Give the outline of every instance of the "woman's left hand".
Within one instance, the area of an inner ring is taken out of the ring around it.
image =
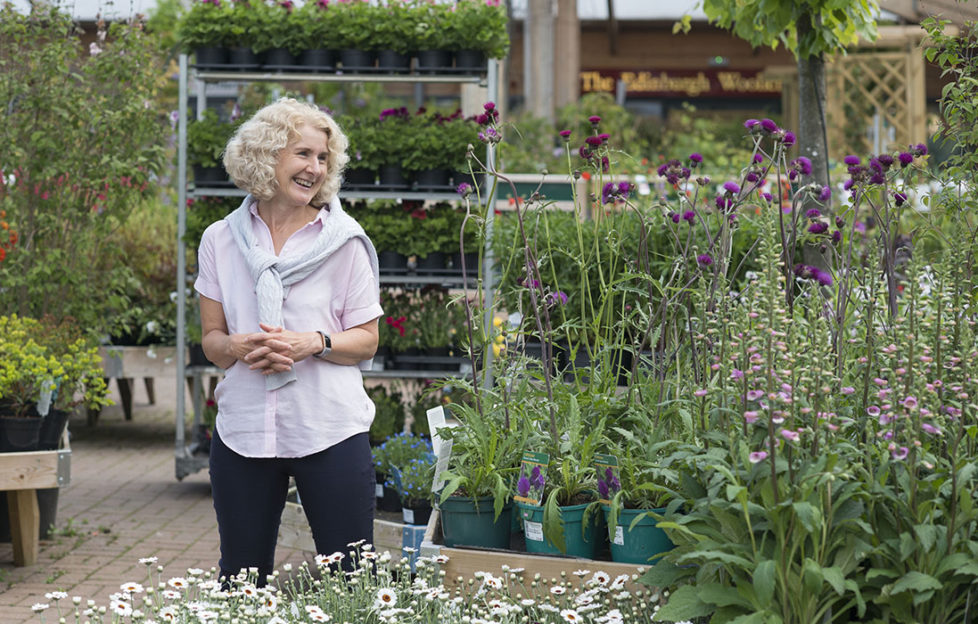
[[[270,344],[280,345],[282,343],[288,345],[287,353],[294,362],[303,360],[322,351],[322,339],[318,332],[297,332],[278,327],[260,323],[260,328],[265,332]],[[275,351],[284,352],[280,348]]]

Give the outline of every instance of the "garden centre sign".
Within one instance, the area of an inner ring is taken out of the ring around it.
[[[581,70],[581,93],[604,91],[614,93],[619,80],[625,83],[626,95],[633,96],[674,97],[769,97],[781,95],[781,81],[763,76],[761,70],[737,70],[721,69],[644,71],[599,69],[601,70]]]

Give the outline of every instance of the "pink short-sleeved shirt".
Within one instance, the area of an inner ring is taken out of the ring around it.
[[[323,450],[356,434],[368,431],[376,409],[365,391],[359,366],[336,364],[310,357],[294,364],[297,380],[271,392],[265,389],[265,377],[240,360],[227,369],[214,394],[218,404],[217,428],[224,443],[240,455],[251,457],[303,457]],[[376,294],[377,288],[365,245],[358,239],[351,239],[306,278],[287,288],[283,308],[284,328],[302,332],[321,329],[334,334],[377,318],[383,313]],[[221,220],[208,227],[202,237],[198,255],[199,273],[194,285],[199,294],[222,303],[229,334],[260,332],[254,279],[234,240],[227,221]],[[279,256],[299,254],[316,239],[330,215],[324,208],[315,219],[290,236]],[[274,254],[271,232],[251,204],[252,226],[263,249]]]

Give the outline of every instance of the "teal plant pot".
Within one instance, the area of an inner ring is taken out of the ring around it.
[[[643,516],[634,527],[630,528],[635,518],[651,511],[661,514],[665,513],[666,507],[649,510],[645,509],[622,509],[619,513],[618,524],[610,544],[610,550],[613,561],[625,563],[650,564],[650,559],[656,555],[670,551],[675,547],[663,529],[656,527],[657,520],[650,516]],[[606,504],[603,508],[606,522],[610,513],[610,509]]]
[[[465,497],[453,497],[440,504],[441,523],[444,543],[447,547],[468,546],[502,549],[509,548],[512,510],[512,500],[505,504],[498,518],[494,517],[493,497],[489,496],[476,499]]]
[[[591,559],[598,558],[605,544],[606,530],[602,515],[596,513],[587,518],[587,524],[585,525],[585,511],[590,504],[585,504],[560,507],[560,511],[564,532],[566,551],[562,552],[548,539],[543,534],[543,519],[544,507],[517,503],[521,520],[522,520],[527,552],[545,554],[562,554]]]

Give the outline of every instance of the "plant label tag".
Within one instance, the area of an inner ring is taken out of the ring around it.
[[[523,453],[519,478],[517,482],[517,490],[513,500],[537,506],[541,504],[546,481],[546,470],[549,463],[549,455],[545,453],[527,451]]]
[[[402,508],[403,518],[406,524],[414,524],[414,514],[413,510],[405,507],[406,508]]]
[[[534,522],[524,519],[524,530],[526,539],[531,541],[542,542],[544,541],[542,523]]]
[[[384,494],[384,489],[383,484],[379,483],[376,483],[375,488],[375,494],[376,498],[382,498]]]
[[[391,471],[390,475],[394,483],[394,487],[399,493],[403,492],[402,477],[401,472],[399,468],[395,466],[391,466]]]
[[[617,525],[615,531],[615,535],[613,541],[614,545],[624,546],[624,533],[622,525]]]
[[[613,455],[599,454],[595,454],[594,464],[596,472],[599,501],[603,504],[610,505],[612,500],[621,489],[621,485],[619,477],[619,465],[617,457]]]

